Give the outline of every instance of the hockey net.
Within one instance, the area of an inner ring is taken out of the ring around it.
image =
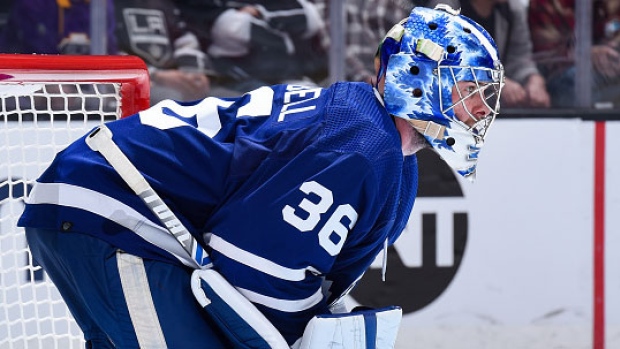
[[[0,55],[0,348],[84,348],[83,336],[55,287],[30,255],[22,228],[16,227],[16,223],[23,210],[24,200],[36,179],[54,158],[55,154],[98,124],[132,114],[149,106],[149,78],[145,64],[135,56],[80,56]]]

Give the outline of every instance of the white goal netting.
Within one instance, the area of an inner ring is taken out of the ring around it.
[[[122,111],[123,104],[129,104],[123,95],[123,85],[131,82],[120,79],[117,83],[107,71],[107,77],[98,81],[54,81],[53,75],[42,73],[37,75],[35,81],[12,81],[20,79],[0,79],[0,349],[11,348],[84,348],[82,334],[54,286],[29,253],[23,229],[15,226],[24,208],[24,200],[36,179],[53,159],[56,153],[97,125],[105,121],[113,120],[138,110]],[[3,70],[0,61],[0,75],[11,74]],[[78,79],[80,74],[71,74],[73,79]],[[105,67],[105,59],[101,64]]]

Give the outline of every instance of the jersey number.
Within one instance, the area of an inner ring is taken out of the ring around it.
[[[290,224],[302,232],[306,232],[314,230],[319,224],[324,213],[326,213],[333,204],[333,196],[331,191],[315,181],[305,182],[300,186],[300,190],[308,195],[296,206],[305,212],[304,218],[299,216],[294,208],[288,205],[285,206],[282,211],[284,221]],[[348,204],[339,205],[319,231],[318,236],[320,246],[324,249],[332,256],[338,255],[344,243],[350,229],[352,229],[358,219],[358,214],[352,206]],[[319,198],[318,202],[314,202],[308,199],[309,194],[315,194]],[[350,221],[346,227],[343,223],[342,220],[345,216]]]

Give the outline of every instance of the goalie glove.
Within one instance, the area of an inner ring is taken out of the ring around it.
[[[330,314],[314,316],[307,325],[302,338],[292,348],[297,349],[393,349],[402,317],[402,308],[395,306],[376,309],[367,309],[341,314]]]

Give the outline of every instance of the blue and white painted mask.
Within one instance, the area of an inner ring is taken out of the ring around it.
[[[408,120],[417,131],[421,133],[445,162],[457,172],[470,180],[474,180],[478,156],[488,130],[499,111],[499,100],[504,81],[503,68],[500,62],[496,45],[490,35],[478,24],[466,17],[439,10],[415,7],[409,16],[391,29],[379,48],[380,69],[378,73],[378,81],[385,73],[385,84],[384,99],[388,112],[394,116]]]

